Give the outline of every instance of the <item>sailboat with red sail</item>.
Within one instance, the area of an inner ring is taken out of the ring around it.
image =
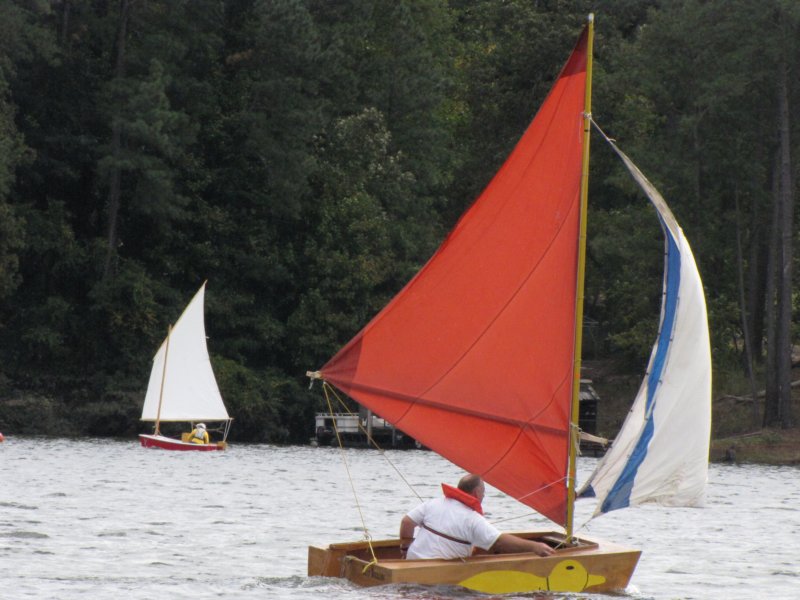
[[[491,593],[536,591],[603,592],[627,587],[641,552],[576,534],[573,525],[576,490],[577,428],[590,131],[593,20],[591,16],[572,53],[532,123],[495,177],[416,276],[350,341],[319,370],[308,374],[338,389],[440,455],[551,520],[559,529],[522,535],[552,545],[557,551],[548,558],[527,554],[473,556],[463,560],[402,560],[398,540],[361,541],[309,547],[308,575],[342,576],[364,585],[395,583],[452,584]],[[656,208],[665,235],[666,257],[661,327],[642,389],[615,445],[580,494],[598,496],[598,513],[651,501],[673,504],[700,505],[706,480],[710,416],[710,348],[702,287],[688,243],[663,199],[624,156]],[[682,428],[681,447],[652,429]],[[654,476],[646,471],[653,463],[659,471]],[[678,425],[668,424],[678,414]]]

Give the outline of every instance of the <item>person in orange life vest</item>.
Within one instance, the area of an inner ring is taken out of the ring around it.
[[[532,552],[540,556],[549,556],[555,551],[546,544],[526,539],[510,534],[501,532],[488,522],[483,515],[481,503],[485,493],[485,484],[480,476],[471,473],[459,480],[458,489],[442,483],[444,496],[425,502],[413,509],[403,517],[400,527],[401,552],[407,559],[454,558],[471,556],[473,546],[494,553]]]
[[[197,444],[206,444],[210,443],[210,438],[204,423],[198,423],[195,427],[190,434],[190,442]]]

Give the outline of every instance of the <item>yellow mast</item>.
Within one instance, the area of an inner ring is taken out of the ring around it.
[[[594,14],[588,14],[586,81],[584,109],[584,137],[580,194],[580,216],[575,324],[574,364],[569,455],[567,518],[565,526],[567,540],[571,540],[573,536],[574,507],[575,497],[577,449],[579,445],[579,432],[578,427],[581,366],[583,313],[586,246],[586,229],[589,173],[589,156],[591,120],[592,57],[594,34]]]

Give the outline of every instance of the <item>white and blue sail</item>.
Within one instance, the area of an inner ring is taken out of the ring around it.
[[[597,503],[594,516],[625,507],[651,503],[673,506],[703,506],[707,481],[711,418],[711,355],[705,299],[701,279],[688,241],[662,196],[625,154],[607,139],[656,208],[665,235],[665,267],[661,316],[658,337],[653,347],[646,374],[629,413],[618,435],[592,475],[579,492],[580,497],[597,496]]]

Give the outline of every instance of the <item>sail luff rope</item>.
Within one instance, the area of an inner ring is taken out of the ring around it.
[[[397,474],[415,496],[422,502],[423,499],[406,478],[399,469],[387,455],[385,451],[361,424],[359,419],[358,423],[358,427],[366,436],[368,440],[381,454],[390,466],[394,469]],[[335,388],[326,382],[323,382],[323,387],[328,387],[346,413],[352,416],[356,414],[352,412],[337,393]]]
[[[327,389],[323,385],[323,389],[330,414],[332,418],[332,422],[339,446],[341,456],[353,494],[357,510],[361,520],[365,538],[367,542],[373,560],[365,567],[364,571],[370,566],[377,563],[377,559],[372,544],[372,539],[366,524],[361,506],[359,502],[354,483],[351,474],[348,462],[345,454],[343,445],[336,422],[335,418],[333,418],[333,409]]]

